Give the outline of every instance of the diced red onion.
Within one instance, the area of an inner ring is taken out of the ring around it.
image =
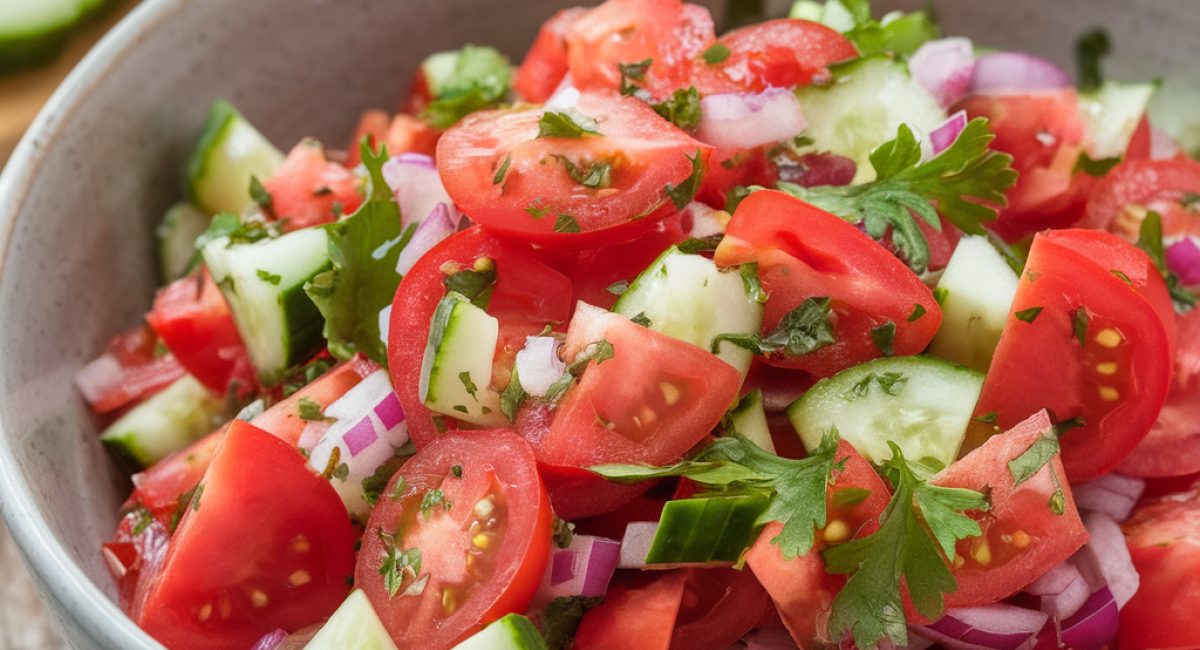
[[[580,91],[573,86],[573,80],[569,70],[564,76],[557,87],[544,104],[544,108],[548,110],[563,110],[575,107],[580,97]]]
[[[275,650],[283,641],[288,635],[287,631],[282,629],[276,629],[263,637],[252,646],[251,650]]]
[[[1053,623],[1046,626],[1038,636],[1037,650],[1057,650],[1061,648],[1069,648],[1073,650],[1100,650],[1113,647],[1117,635],[1119,618],[1117,604],[1110,590],[1105,586],[1092,593],[1081,609],[1074,615],[1061,623],[1061,633]]]
[[[929,158],[937,156],[951,146],[968,123],[966,112],[961,110],[952,115],[945,121],[931,131],[927,140],[929,147]]]
[[[929,91],[942,107],[947,107],[954,103],[965,94],[972,77],[975,65],[975,60],[972,42],[968,38],[954,37],[930,41],[922,45],[909,60],[909,70],[914,80]]]
[[[456,228],[462,216],[444,188],[433,159],[426,155],[414,153],[406,153],[389,159],[383,166],[382,171],[386,181],[395,194],[399,205],[403,226],[424,221],[434,214],[439,204],[445,204],[449,217]]]
[[[684,217],[690,220],[690,228],[686,236],[694,238],[701,238],[724,233],[724,228],[722,224],[716,217],[724,212],[697,201],[693,201],[687,205],[683,211]]]
[[[517,353],[515,361],[518,379],[523,390],[528,394],[539,397],[544,396],[552,385],[561,378],[566,370],[566,363],[559,358],[558,351],[560,341],[554,337],[544,336],[527,337],[525,347]]]
[[[1140,577],[1134,565],[1119,524],[1106,514],[1098,512],[1084,512],[1081,517],[1089,535],[1089,542],[1072,558],[1083,575],[1089,579],[1092,591],[1106,585],[1116,601],[1118,609],[1124,606],[1137,590],[1140,583]]]
[[[1056,65],[1044,59],[1026,53],[1016,52],[995,52],[981,56],[976,62],[968,90],[977,93],[1000,92],[1017,92],[1060,89],[1074,85],[1068,74]]]
[[[769,88],[757,94],[714,94],[701,99],[701,119],[695,135],[697,139],[720,149],[747,149],[788,140],[802,132],[807,126],[799,101],[791,90],[784,88]]]
[[[457,222],[452,216],[447,203],[438,203],[428,217],[418,225],[411,239],[400,253],[397,261],[396,272],[402,275],[406,275],[420,258],[436,245],[457,231]]]
[[[660,522],[629,522],[621,543],[618,565],[619,568],[646,568],[646,558],[652,545],[654,537],[657,531]]]
[[[912,625],[909,629],[918,635],[938,643],[951,650],[1029,650],[1035,642],[1038,634],[1050,618],[1044,613],[1001,602],[973,607],[948,610],[945,615],[929,625],[922,626]]]
[[[1025,588],[1025,592],[1040,597],[1040,610],[1058,620],[1066,619],[1080,609],[1091,594],[1092,589],[1075,564],[1068,560],[1058,564]]]
[[[1165,258],[1168,268],[1178,274],[1184,285],[1200,285],[1200,248],[1193,237],[1185,237],[1169,246],[1165,251]]]
[[[1132,510],[1145,488],[1145,480],[1116,473],[1109,473],[1101,477],[1071,486],[1075,503],[1078,509],[1105,513],[1116,521],[1125,521],[1130,515]]]
[[[1164,130],[1151,126],[1151,141],[1150,158],[1156,160],[1163,160],[1175,158],[1183,151],[1177,140]]]
[[[566,549],[554,549],[548,563],[547,570],[534,601],[545,602],[561,597],[578,596],[589,597],[603,595],[606,591],[618,561],[621,544],[615,540],[587,535],[574,535],[570,547]]]

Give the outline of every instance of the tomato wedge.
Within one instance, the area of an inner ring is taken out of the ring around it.
[[[202,484],[179,523],[162,566],[132,617],[143,630],[173,650],[216,649],[244,650],[268,632],[281,628],[291,632],[330,616],[345,597],[354,568],[353,532],[346,509],[330,484],[310,470],[303,456],[289,445],[246,422],[234,421],[213,459]]]
[[[466,215],[486,226],[541,245],[576,247],[629,241],[675,210],[667,191],[692,177],[694,160],[703,165],[711,148],[664,120],[646,102],[609,91],[584,92],[567,115],[570,122],[594,121],[593,133],[582,133],[576,137],[541,136],[539,123],[548,112],[540,107],[475,112],[444,133],[438,145],[437,166],[448,194]]]
[[[361,206],[364,200],[362,179],[340,164],[326,160],[324,147],[314,139],[309,138],[302,141],[291,150],[281,166],[264,183],[264,188],[272,199],[268,214],[283,222],[284,229],[289,231],[335,221],[342,214],[351,214]]]
[[[697,61],[693,80],[700,94],[760,92],[769,87],[791,88],[827,82],[833,78],[827,66],[859,57],[855,46],[842,34],[820,23],[798,19],[777,19],[740,28],[723,35],[718,41],[730,50],[730,56],[719,64],[711,65],[702,60]]]
[[[1165,160],[1128,160],[1117,165],[1098,183],[1087,204],[1083,219],[1079,223],[1080,227],[1112,231],[1130,241],[1136,241],[1145,210],[1155,210],[1162,218],[1163,235],[1167,237],[1190,235],[1200,236],[1200,215],[1183,201],[1185,193],[1200,192],[1200,162],[1188,159]]]
[[[682,569],[657,572],[619,572],[599,605],[584,614],[575,636],[573,648],[577,650],[669,650],[676,619],[680,611],[688,573]]]
[[[762,334],[769,334],[787,314],[810,298],[831,298],[828,319],[833,331],[833,342],[799,355],[780,350],[766,355],[767,364],[804,370],[821,377],[884,355],[872,331],[893,328],[890,354],[913,355],[925,349],[941,322],[941,311],[930,289],[906,266],[850,223],[780,191],[765,190],[752,193],[739,204],[714,258],[719,266],[725,267],[757,261],[759,278],[768,294]]]
[[[438,650],[450,648],[509,612],[524,613],[542,580],[550,550],[552,514],[529,444],[509,430],[448,433],[410,459],[388,485],[368,521],[355,572],[355,585],[365,591],[386,629],[401,650]]]
[[[974,421],[965,448],[975,447],[991,430],[1007,430],[1041,409],[1048,409],[1060,420],[1081,418],[1084,425],[1066,432],[1061,441],[1065,473],[1072,482],[1097,477],[1114,468],[1148,433],[1164,403],[1171,381],[1171,354],[1174,337],[1174,316],[1165,321],[1162,314],[1169,302],[1165,285],[1147,256],[1120,238],[1100,231],[1062,230],[1036,235],[999,344],[976,407],[976,418],[995,413],[995,429]]]
[[[544,23],[517,71],[513,83],[513,88],[524,100],[535,103],[543,103],[551,96],[569,69],[566,37],[572,24],[582,16],[588,13],[588,9],[581,7],[562,9]]]

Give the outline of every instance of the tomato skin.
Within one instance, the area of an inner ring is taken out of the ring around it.
[[[552,514],[530,445],[510,430],[494,430],[447,433],[412,457],[393,478],[383,495],[391,495],[402,478],[408,487],[401,498],[381,497],[367,524],[355,573],[355,585],[363,589],[400,650],[446,650],[508,613],[524,613],[541,582],[549,555],[552,535]],[[465,520],[477,515],[474,501],[496,493],[500,497],[492,502],[503,515],[504,533],[494,551],[493,573],[477,584],[469,584],[480,579],[454,551],[469,547],[477,533],[467,527]],[[413,541],[422,553],[422,574],[431,576],[425,590],[416,596],[390,595],[379,569],[388,554],[383,534],[394,534],[397,549]],[[453,509],[438,506],[431,516],[405,511],[421,502],[428,489],[442,489]],[[448,615],[443,604],[443,588],[469,585],[465,596]]]
[[[495,368],[507,371],[512,368],[516,352],[523,347],[525,337],[537,335],[549,324],[567,322],[571,311],[571,285],[568,279],[539,260],[530,245],[504,238],[484,228],[476,226],[452,235],[425,254],[403,279],[395,297],[389,328],[389,370],[404,412],[410,436],[419,450],[440,436],[433,412],[422,403],[418,392],[424,353],[430,330],[430,320],[438,303],[445,294],[443,266],[453,262],[470,269],[477,259],[487,257],[496,262],[497,280],[487,311],[500,320],[500,330]],[[508,385],[506,375],[498,386]]]
[[[1143,214],[1128,208],[1138,207],[1159,212],[1165,238],[1200,234],[1200,220],[1194,212],[1183,207],[1180,203],[1186,192],[1200,192],[1200,162],[1188,159],[1165,160],[1127,160],[1114,167],[1100,181],[1089,199],[1079,227],[1111,231],[1129,241],[1137,240]]]
[[[587,13],[588,9],[581,7],[562,9],[544,23],[517,71],[513,83],[514,90],[526,101],[534,103],[543,103],[554,93],[569,68],[566,37],[573,23]]]
[[[170,354],[156,355],[157,336],[149,324],[142,324],[111,339],[102,354],[77,372],[73,382],[96,413],[108,413],[137,404],[168,386],[187,372],[176,357]]]
[[[773,609],[769,596],[752,571],[745,569],[723,568],[688,569],[680,610],[676,617],[670,645],[671,650],[724,650],[756,626],[766,612]]]
[[[584,614],[576,633],[573,648],[577,650],[669,650],[675,622],[681,607],[687,576],[687,571],[678,570],[639,572],[619,571],[600,604]]]
[[[271,198],[270,216],[285,222],[284,229],[289,231],[335,221],[340,214],[351,214],[363,204],[362,180],[339,163],[327,161],[323,146],[313,138],[303,140],[291,150],[281,166],[262,185]]]
[[[944,595],[946,608],[965,607],[990,603],[1012,595],[1078,550],[1089,539],[1074,504],[1070,486],[1064,476],[1064,459],[1057,456],[1028,480],[1016,486],[1008,463],[1024,453],[1040,436],[1051,435],[1052,425],[1046,412],[1042,411],[997,436],[933,477],[931,483],[939,486],[972,489],[988,495],[991,507],[987,512],[969,511],[965,513],[980,524],[984,536],[959,540],[955,551],[964,561],[949,565],[958,585],[957,591]],[[1058,477],[1064,499],[1063,514],[1055,514],[1048,503],[1055,490],[1054,475]],[[990,560],[982,565],[974,559],[986,548]]]
[[[723,35],[718,41],[728,47],[731,54],[724,62],[713,66],[698,60],[694,81],[700,94],[760,92],[770,87],[792,88],[827,82],[832,78],[828,65],[856,58],[860,55],[854,45],[839,32],[820,23],[798,19],[776,19],[740,28]]]
[[[1136,510],[1130,520],[1122,524],[1133,563],[1140,577],[1139,589],[1120,612],[1119,645],[1124,650],[1181,650],[1200,647],[1200,629],[1194,623],[1195,612],[1200,611],[1200,488],[1194,483],[1189,490],[1147,501]]]
[[[804,370],[822,378],[854,365],[883,356],[870,333],[890,321],[896,326],[893,344],[894,355],[914,355],[925,348],[941,322],[941,311],[931,292],[907,266],[852,225],[816,207],[776,190],[756,191],[740,203],[713,258],[722,267],[757,261],[760,280],[768,293],[762,333],[769,333],[787,313],[811,297],[831,297],[830,321],[834,329],[835,342],[801,356],[790,356],[783,352],[768,354],[765,360],[772,365]],[[925,313],[911,322],[909,318],[919,304]]]
[[[174,535],[160,573],[154,577],[144,602],[131,615],[141,628],[173,650],[221,648],[244,649],[274,629],[296,630],[331,615],[350,589],[346,580],[354,571],[353,534],[349,517],[331,485],[308,468],[305,459],[292,447],[248,423],[235,421],[214,457],[198,500],[185,512]]]
[[[152,310],[146,316],[146,320],[187,371],[214,394],[224,395],[232,388],[241,396],[251,395],[257,387],[257,374],[234,324],[227,302],[206,269],[202,267],[199,271],[171,283],[157,292]]]
[[[645,102],[610,91],[583,92],[574,109],[595,120],[602,136],[586,134],[578,138],[538,137],[542,108],[479,111],[468,116],[446,132],[438,143],[437,166],[448,194],[466,215],[486,226],[540,245],[577,248],[632,240],[675,211],[665,188],[677,186],[691,177],[695,155],[706,161],[711,148],[664,120]],[[592,189],[572,179],[567,163],[580,170],[602,163],[610,165],[609,180]],[[561,221],[568,215],[575,225]]]
[[[996,430],[1009,429],[1040,409],[1048,409],[1062,421],[1081,416],[1086,425],[1066,432],[1061,439],[1066,476],[1072,481],[1092,479],[1111,470],[1147,435],[1163,404],[1170,386],[1173,319],[1165,324],[1155,305],[1162,303],[1167,289],[1144,255],[1118,237],[1097,231],[1061,230],[1036,235],[1003,333],[976,407],[976,417],[997,412]],[[964,447],[968,450],[980,442],[979,432],[987,427],[974,422]],[[1086,332],[1081,345],[1075,329],[1080,307],[1087,313]],[[1040,307],[1032,322],[1023,322],[1016,314]],[[1130,285],[1110,271],[1115,268],[1130,280]]]
[[[361,144],[364,138],[371,137],[371,146],[377,150],[381,144],[387,144],[389,156],[395,156],[410,152],[433,156],[442,131],[434,128],[418,118],[402,113],[397,114],[393,117],[379,109],[371,109],[364,112],[347,147],[347,159],[344,166],[348,169],[353,169],[361,163]]]

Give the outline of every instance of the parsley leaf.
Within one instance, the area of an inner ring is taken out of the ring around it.
[[[321,405],[313,399],[306,397],[301,397],[297,404],[299,418],[306,421],[322,421],[326,419]]]
[[[252,174],[250,179],[249,190],[250,195],[254,202],[259,205],[262,210],[269,215],[273,215],[273,197],[265,188],[257,176]]]
[[[437,83],[437,95],[421,113],[421,117],[434,127],[441,129],[448,128],[470,113],[483,109],[497,107],[507,99],[512,73],[512,66],[506,57],[493,48],[467,45],[457,53],[451,75]]]
[[[1008,205],[1004,192],[1016,182],[1017,172],[1010,167],[1012,157],[987,148],[993,138],[985,118],[977,118],[970,121],[951,146],[929,161],[921,163],[921,149],[911,130],[902,123],[896,139],[882,144],[871,153],[870,160],[877,174],[877,180],[862,185],[806,187],[784,182],[776,183],[779,189],[856,224],[863,223],[867,234],[876,239],[884,237],[891,226],[892,241],[914,271],[923,272],[930,261],[928,243],[914,220],[914,213],[935,228],[940,229],[939,213],[965,233],[982,235],[985,231],[979,224],[996,218],[996,206]]]
[[[572,215],[561,213],[557,215],[553,231],[561,233],[581,233],[581,228],[578,222]]]
[[[1019,321],[1032,324],[1039,314],[1043,311],[1044,307],[1037,306],[1015,312],[1014,315]]]
[[[516,364],[514,363],[508,384],[500,396],[500,404],[501,412],[508,418],[510,422],[515,422],[515,418],[521,402],[525,398],[527,394],[520,383]]]
[[[696,87],[692,86],[686,89],[679,89],[675,91],[670,99],[651,105],[657,114],[686,132],[692,133],[698,128],[701,118],[701,107],[699,94]]]
[[[422,563],[422,555],[419,549],[414,548],[402,551],[397,547],[395,534],[387,534],[380,529],[379,534],[384,543],[386,554],[385,558],[379,569],[379,573],[383,576],[385,587],[389,593],[389,597],[394,598],[399,591],[407,574],[415,578],[419,575]],[[423,587],[423,583],[418,580],[410,587],[410,591],[419,584]]]
[[[556,156],[571,177],[576,183],[592,189],[604,189],[611,185],[613,166],[609,161],[597,160],[590,163],[577,166],[564,156]]]
[[[571,647],[583,615],[587,611],[599,605],[604,596],[585,597],[581,596],[566,596],[556,598],[546,605],[540,623],[540,630],[546,643],[547,650],[566,650]]]
[[[697,150],[694,156],[687,156],[692,163],[692,172],[690,176],[676,186],[670,184],[666,185],[666,193],[678,210],[683,210],[694,198],[700,186],[704,170],[704,165],[700,150]]]
[[[810,297],[786,314],[774,328],[765,336],[753,334],[729,333],[719,334],[713,338],[711,350],[715,353],[719,352],[720,344],[726,341],[760,355],[789,356],[802,356],[835,342],[833,326],[829,320],[830,297]]]
[[[592,135],[602,135],[597,129],[596,121],[572,108],[568,108],[560,111],[550,110],[544,112],[539,121],[539,129],[538,138],[546,137],[565,138],[582,138],[585,134]]]
[[[1074,173],[1082,172],[1093,177],[1101,177],[1122,161],[1122,157],[1103,158],[1098,160],[1093,160],[1086,152],[1081,152],[1072,171]]]
[[[281,275],[273,274],[260,268],[256,273],[258,278],[273,285],[279,285],[282,279]]]
[[[1136,245],[1148,254],[1163,277],[1173,302],[1176,313],[1185,314],[1195,307],[1197,300],[1197,294],[1183,286],[1180,277],[1168,268],[1166,263],[1162,232],[1161,217],[1157,212],[1149,211],[1144,218],[1139,229],[1139,237]]]
[[[729,47],[723,43],[717,42],[704,51],[701,56],[707,64],[712,65],[722,63],[730,57],[731,51]]]
[[[1110,52],[1110,43],[1107,33],[1101,29],[1095,29],[1081,36],[1077,41],[1075,47],[1079,78],[1078,88],[1080,92],[1091,92],[1099,89],[1103,83],[1103,77],[1100,67],[1101,59]]]
[[[701,238],[690,238],[676,245],[680,253],[693,254],[704,252],[711,252],[716,250],[723,238],[723,233],[717,233]]]
[[[489,258],[479,258],[476,262],[474,268],[462,269],[448,275],[442,280],[447,292],[459,293],[481,309],[485,309],[495,288],[497,273],[493,261]]]
[[[330,352],[339,358],[348,359],[359,351],[382,366],[387,368],[387,351],[379,329],[379,313],[391,304],[401,279],[395,268],[400,252],[412,237],[416,225],[410,226],[402,232],[400,212],[394,195],[383,177],[382,166],[389,158],[385,144],[376,154],[365,140],[361,145],[362,161],[370,176],[371,194],[355,213],[336,222],[322,226],[326,230],[331,268],[317,275],[304,288],[325,320],[324,332]]]
[[[897,327],[895,321],[889,320],[883,324],[870,330],[870,335],[877,348],[886,357],[890,357],[894,355],[894,343]]]
[[[424,518],[428,521],[432,509],[440,505],[444,505],[448,510],[450,507],[450,502],[446,501],[444,491],[437,488],[427,490],[421,501],[419,508]]]
[[[1086,345],[1086,337],[1088,322],[1088,316],[1086,307],[1080,306],[1075,311],[1073,318],[1073,329],[1074,335],[1081,346]]]
[[[1056,454],[1060,453],[1060,448],[1057,436],[1041,436],[1026,451],[1008,463],[1009,470],[1014,480],[1014,487],[1032,478],[1043,467],[1051,461]]]

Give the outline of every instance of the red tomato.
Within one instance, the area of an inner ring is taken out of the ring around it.
[[[1176,382],[1168,394],[1162,409],[1147,435],[1117,467],[1117,471],[1123,474],[1142,477],[1168,477],[1189,475],[1200,471],[1200,382],[1194,380],[1186,389]]]
[[[389,155],[394,156],[410,152],[433,156],[436,150],[436,144],[442,132],[432,127],[425,122],[411,115],[400,113],[391,118],[386,112],[372,109],[364,112],[347,149],[346,169],[353,169],[362,162],[360,145],[364,137],[370,137],[373,149],[379,150],[379,144],[387,144]]]
[[[741,377],[737,371],[706,350],[636,324],[622,316],[595,308],[576,311],[561,354],[571,360],[589,344],[604,340],[612,346],[612,358],[589,362],[578,384],[569,389],[556,408],[553,423],[544,438],[531,440],[543,462],[580,468],[606,463],[646,463],[658,466],[678,459],[714,428],[737,395]]]
[[[976,409],[977,416],[996,412],[996,430],[1007,430],[1041,409],[1049,409],[1060,421],[1080,417],[1086,425],[1066,432],[1061,439],[1066,476],[1072,481],[1092,479],[1111,470],[1145,437],[1164,403],[1171,379],[1171,350],[1174,338],[1174,317],[1164,323],[1161,311],[1169,302],[1163,280],[1145,254],[1113,235],[1091,230],[1063,230],[1037,234]],[[979,425],[975,425],[966,448],[978,444]]]
[[[152,310],[146,316],[146,320],[187,371],[214,394],[225,395],[232,389],[238,396],[248,396],[257,389],[257,374],[233,321],[227,302],[208,272],[202,267],[199,271],[175,281],[157,292]]]
[[[988,495],[991,506],[987,512],[969,511],[964,513],[978,521],[983,536],[959,540],[956,546],[956,558],[950,568],[959,586],[956,592],[945,594],[946,608],[967,607],[994,602],[1015,593],[1075,552],[1089,539],[1075,507],[1069,484],[1064,475],[1064,463],[1057,455],[1031,478],[1016,486],[1008,464],[1027,450],[1042,435],[1052,435],[1050,418],[1043,410],[987,442],[935,476],[930,482],[935,485],[971,489]],[[1063,491],[1063,514],[1055,514],[1049,502],[1059,487]]]
[[[779,169],[768,159],[767,146],[744,150],[715,150],[710,158],[710,164],[706,169],[701,186],[695,199],[717,209],[725,209],[728,193],[736,187],[756,185],[771,187],[780,177]]]
[[[1115,166],[1097,185],[1087,204],[1083,219],[1079,223],[1080,227],[1108,230],[1130,241],[1136,241],[1146,209],[1160,213],[1164,237],[1200,235],[1200,219],[1194,211],[1182,205],[1185,193],[1200,192],[1200,162],[1188,159],[1165,160],[1128,160]]]
[[[949,110],[966,110],[969,118],[986,117],[995,138],[989,147],[1013,156],[1012,168],[1020,172],[1016,184],[1007,194],[1008,204],[988,227],[1008,241],[1016,241],[1043,229],[1069,226],[1081,216],[1088,193],[1096,179],[1084,173],[1074,173],[1074,168],[1083,149],[1086,130],[1078,109],[1077,96],[1074,87],[1020,94],[969,95]]]
[[[726,229],[726,235],[716,252],[715,261],[721,267],[757,261],[760,280],[769,297],[765,306],[763,333],[771,332],[786,314],[810,297],[831,297],[830,319],[836,342],[797,357],[782,351],[769,354],[765,360],[773,365],[805,370],[817,376],[828,376],[849,367],[884,355],[870,334],[876,328],[894,324],[893,354],[912,355],[924,349],[939,326],[942,314],[930,290],[906,265],[849,223],[780,191],[756,191],[741,202]],[[923,315],[910,321],[918,305],[924,310]]]
[[[175,356],[170,354],[157,355],[157,338],[150,325],[143,324],[111,339],[101,356],[86,365],[76,373],[74,380],[82,395],[97,413],[106,413],[135,404],[158,392],[184,375],[186,371]]]
[[[369,519],[355,573],[355,584],[364,590],[389,633],[400,649],[446,650],[508,613],[524,613],[540,583],[548,560],[552,533],[552,515],[529,444],[507,429],[446,434],[411,458],[391,481]],[[388,562],[416,554],[420,564],[402,572],[403,564],[396,568],[396,590],[387,586]]]
[[[424,354],[430,331],[430,319],[444,294],[447,264],[471,268],[478,258],[490,258],[495,262],[497,281],[486,310],[500,321],[500,333],[494,365],[493,383],[503,389],[507,384],[517,351],[523,348],[525,337],[539,334],[548,325],[566,322],[570,314],[571,281],[538,260],[529,245],[500,238],[483,228],[474,227],[451,236],[424,255],[403,279],[394,300],[389,329],[389,369],[406,418],[410,436],[419,449],[440,436],[434,415],[421,401],[418,392]]]
[[[694,63],[696,68],[694,82],[701,95],[736,92],[760,92],[769,87],[795,87],[828,82],[832,78],[828,65],[856,58],[860,55],[854,45],[839,32],[820,23],[797,19],[777,19],[744,27],[725,34],[719,41],[730,49],[730,56],[720,64],[711,65],[701,60]]]
[[[1200,647],[1200,628],[1195,623],[1195,613],[1200,610],[1200,484],[1194,484],[1189,491],[1152,500],[1140,506],[1123,526],[1131,556],[1140,578],[1139,589],[1120,612],[1119,644],[1122,650],[1182,650]]]
[[[609,0],[575,20],[566,34],[569,68],[573,84],[581,90],[618,90],[621,86],[621,65],[651,61],[640,80],[627,80],[646,89],[655,100],[666,99],[674,90],[689,87],[694,60],[715,42],[713,20],[707,9],[677,0]]]
[[[309,469],[305,460],[294,448],[246,422],[235,421],[216,453],[201,485],[173,537],[160,573],[153,577],[143,604],[130,614],[143,630],[173,650],[228,648],[242,650],[275,629],[295,630],[330,616],[350,590],[347,580],[354,570],[353,531],[344,506],[330,484]]]
[[[471,114],[447,131],[438,144],[437,166],[447,192],[463,212],[482,225],[543,245],[574,247],[628,241],[651,228],[656,220],[675,211],[666,189],[681,184],[692,176],[695,155],[705,161],[711,148],[667,122],[640,100],[608,92],[585,92],[573,110],[595,121],[600,135],[585,134],[580,137],[538,137],[542,108],[482,111]]]
[[[632,572],[619,571],[599,605],[585,613],[577,630],[572,648],[576,650],[669,650],[675,622],[680,610],[688,574],[683,570]]]
[[[784,623],[797,645],[804,650],[827,646],[829,642],[828,617],[835,594],[846,584],[846,576],[826,573],[821,550],[831,544],[867,536],[878,530],[878,518],[887,506],[891,495],[886,485],[867,461],[848,442],[841,440],[834,458],[847,461],[826,492],[827,525],[816,532],[813,549],[807,554],[785,561],[779,546],[771,542],[784,527],[776,521],[768,525],[745,557],[746,562],[770,595]],[[865,489],[871,493],[863,500],[851,506],[838,505],[835,500],[839,490],[848,488]]]
[[[544,23],[516,73],[513,83],[514,90],[526,101],[536,103],[544,103],[553,93],[568,70],[568,58],[566,37],[572,24],[582,16],[588,13],[588,9],[581,7],[562,9]]]
[[[335,221],[341,214],[351,214],[363,204],[362,179],[338,163],[326,161],[324,147],[314,139],[309,138],[302,141],[291,150],[281,166],[262,184],[271,198],[271,214],[277,219],[285,222],[284,228],[289,231]]]
[[[744,569],[724,568],[688,569],[680,609],[675,619],[670,646],[671,650],[724,650],[752,629],[772,606],[769,596],[752,571]]]

